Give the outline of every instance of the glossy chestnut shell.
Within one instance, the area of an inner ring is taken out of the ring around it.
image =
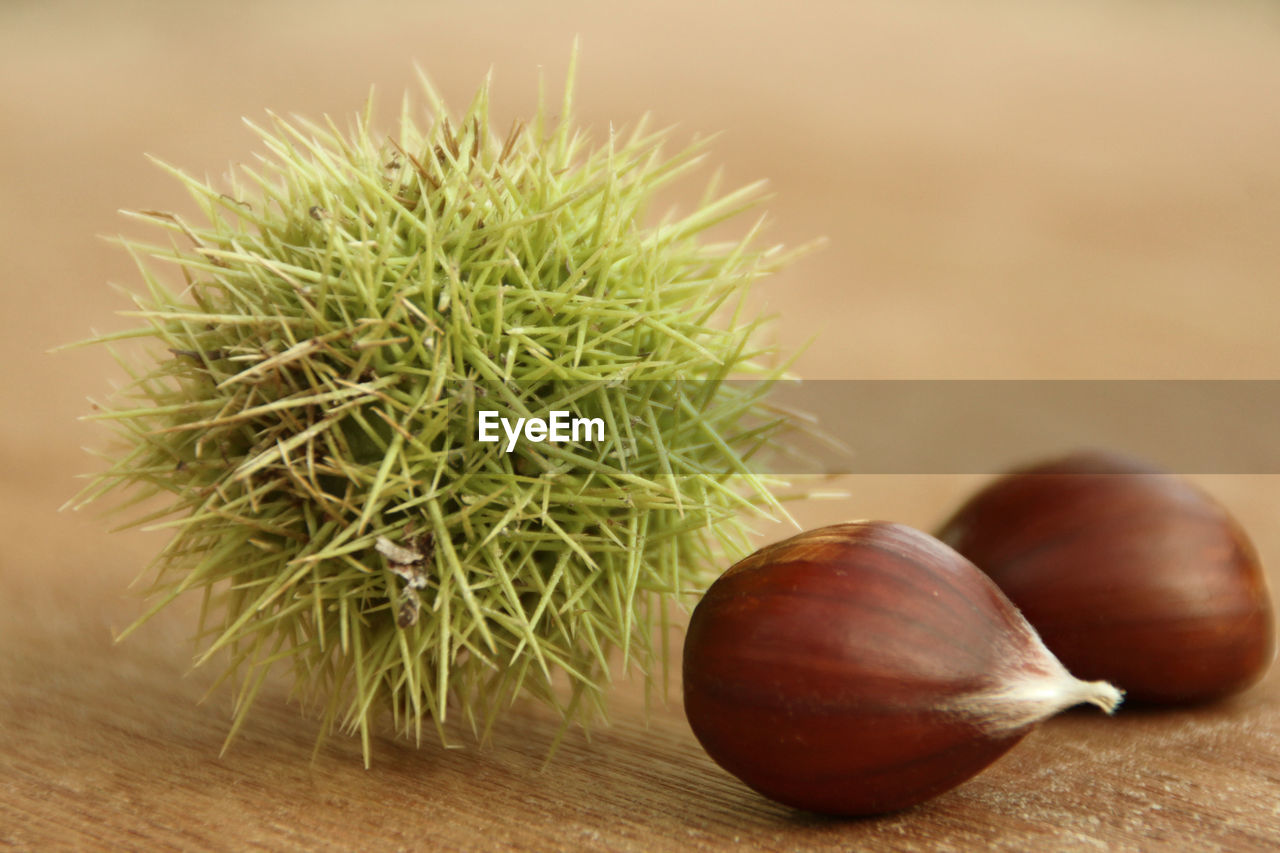
[[[1180,704],[1209,700],[1241,690],[1262,676],[1274,656],[1273,618],[1264,576],[1256,553],[1242,529],[1224,509],[1191,483],[1123,455],[1088,452],[1029,467],[1004,476],[980,491],[944,524],[937,535],[985,571],[1026,616],[1049,648],[1077,677],[1109,680],[1126,692],[1129,699],[1147,703]]]
[[[1043,701],[1061,687],[1095,690],[1072,679],[1043,647],[1023,619],[989,579],[953,550],[913,528],[882,522],[857,522],[814,530],[762,549],[731,568],[711,586],[691,616],[683,657],[684,705],[693,733],[716,762],[764,795],[787,805],[832,814],[873,814],[905,808],[949,789],[983,769],[1026,736],[1037,719],[1092,696]],[[1002,712],[1027,710],[1005,690],[1006,686],[1027,683],[1036,706],[1028,717],[1000,721]],[[1120,698],[1107,684],[1108,710]]]

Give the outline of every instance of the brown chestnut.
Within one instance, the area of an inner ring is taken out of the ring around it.
[[[759,792],[786,805],[832,814],[871,814],[903,809],[949,789],[979,772],[1017,743],[1039,721],[1071,705],[1089,701],[1111,712],[1121,696],[1110,684],[1078,682],[1050,654],[1018,611],[986,576],[956,552],[919,530],[884,522],[855,522],[814,530],[767,547],[736,564],[713,583],[692,614],[683,650],[684,709],[695,735],[714,760]]]
[[[1242,689],[1262,676],[1274,656],[1273,621],[1262,567],[1245,533],[1224,509],[1189,482],[1126,456],[1086,451],[1016,471],[983,488],[944,524],[937,535],[985,571],[1020,609],[1062,663],[1080,677],[1113,681],[1132,699],[1147,703],[1180,704],[1210,700]]]

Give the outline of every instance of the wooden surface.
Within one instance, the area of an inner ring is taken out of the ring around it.
[[[212,673],[189,674],[191,607],[166,612],[121,646],[111,640],[142,608],[125,587],[158,546],[154,536],[106,534],[99,519],[56,511],[92,462],[78,450],[101,436],[75,418],[116,373],[101,351],[46,356],[49,347],[121,324],[109,282],[135,283],[127,258],[95,238],[126,229],[117,207],[185,209],[180,191],[142,158],[143,151],[212,175],[255,150],[240,117],[282,112],[350,114],[375,82],[388,116],[419,61],[453,102],[463,101],[492,64],[496,112],[507,121],[531,110],[538,64],[557,81],[574,34],[582,34],[581,117],[600,132],[649,110],[686,133],[728,131],[715,148],[731,180],[772,179],[776,238],[793,242],[824,234],[831,244],[764,291],[788,345],[819,335],[798,366],[807,377],[1276,378],[1280,368],[1280,96],[1280,17],[1265,3],[679,3],[646,4],[518,4],[326,3],[7,3],[0,7],[0,226],[3,236],[0,467],[0,843],[26,848],[667,849],[1269,849],[1280,843],[1280,670],[1243,696],[1211,707],[1175,712],[1070,713],[1048,723],[983,775],[926,805],[883,819],[832,822],[765,803],[711,764],[689,734],[676,695],[645,724],[639,691],[618,689],[613,727],[570,736],[548,769],[541,762],[555,727],[541,710],[518,708],[486,749],[446,750],[378,738],[373,769],[364,771],[355,742],[332,739],[311,762],[314,729],[273,685],[229,753],[218,756],[229,713],[224,693],[198,705]],[[956,475],[848,478],[852,498],[800,508],[805,525],[872,515],[930,527],[979,480]],[[1198,476],[1239,516],[1280,583],[1280,477]]]

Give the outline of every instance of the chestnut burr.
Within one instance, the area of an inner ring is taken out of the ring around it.
[[[1133,699],[1144,703],[1185,704],[1214,699],[1243,689],[1260,677],[1275,656],[1273,619],[1263,571],[1255,551],[1241,527],[1222,507],[1189,482],[1126,456],[1087,451],[1029,467],[1004,476],[977,493],[943,525],[937,535],[985,571],[1024,614],[1056,656],[1079,677],[1111,680]]]
[[[683,650],[684,710],[695,734],[714,761],[764,795],[788,805],[819,812],[848,815],[880,813],[905,808],[947,790],[973,776],[1018,743],[1041,720],[1077,702],[1091,702],[1111,712],[1121,696],[1110,684],[1077,681],[1047,650],[1017,610],[987,577],[953,550],[919,530],[884,522],[854,522],[811,531],[765,548],[733,566],[711,586],[692,615]]]

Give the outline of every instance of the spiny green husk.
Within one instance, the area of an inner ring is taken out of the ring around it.
[[[168,248],[127,242],[147,287],[134,297],[141,328],[93,339],[97,344],[138,337],[155,345],[147,364],[118,356],[132,380],[95,413],[122,439],[83,499],[124,492],[124,506],[147,508],[127,523],[172,531],[156,562],[150,616],[188,590],[202,593],[200,663],[222,652],[237,690],[234,736],[274,663],[291,664],[298,697],[322,716],[322,733],[336,727],[361,733],[367,761],[374,720],[389,706],[398,731],[420,740],[425,719],[445,738],[446,711],[458,712],[480,733],[522,692],[552,704],[569,723],[602,711],[613,651],[652,679],[664,670],[669,605],[702,589],[725,558],[747,550],[741,510],[777,511],[771,482],[753,473],[751,458],[775,433],[764,393],[781,371],[740,304],[749,284],[784,261],[781,251],[756,248],[758,223],[737,243],[708,244],[702,232],[755,204],[759,185],[719,195],[713,182],[695,211],[650,225],[647,210],[659,188],[684,175],[703,157],[702,143],[666,157],[659,148],[668,134],[639,128],[593,149],[570,119],[572,72],[558,121],[541,104],[535,122],[500,137],[489,130],[486,84],[464,116],[453,121],[433,90],[425,131],[407,97],[395,138],[375,136],[368,108],[349,133],[297,119],[257,128],[268,153],[220,189],[167,166],[200,205],[201,223],[153,210],[132,214],[171,233]],[[607,421],[606,444],[523,444],[514,452],[475,439],[477,408],[522,418],[562,410]],[[176,289],[155,272],[155,260],[177,266],[183,285]],[[743,375],[763,379],[746,385],[723,382]]]

